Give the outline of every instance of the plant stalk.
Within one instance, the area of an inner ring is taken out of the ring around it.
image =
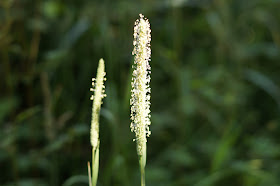
[[[96,186],[97,184],[98,173],[99,165],[99,143],[97,147],[95,150],[92,147],[92,186]]]
[[[143,155],[140,155],[139,158],[140,169],[141,175],[141,186],[145,186],[145,174],[146,158],[146,143],[145,143],[143,151]]]
[[[88,162],[88,172],[89,182],[89,186],[92,186],[91,173],[90,162]]]

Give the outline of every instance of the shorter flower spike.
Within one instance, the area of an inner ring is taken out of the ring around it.
[[[102,100],[105,96],[106,98],[104,82],[106,80],[105,75],[106,75],[105,71],[105,67],[104,60],[101,58],[99,61],[99,65],[97,71],[96,79],[94,78],[92,78],[92,84],[93,88],[90,88],[90,91],[94,92],[94,96],[93,94],[90,99],[93,100],[92,113],[91,127],[90,134],[90,138],[91,144],[94,150],[98,146],[99,140],[99,115],[102,102]]]

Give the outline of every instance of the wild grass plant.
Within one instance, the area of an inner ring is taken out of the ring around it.
[[[135,139],[137,147],[137,153],[139,157],[139,162],[141,177],[141,185],[145,186],[145,172],[147,148],[147,138],[151,133],[148,126],[151,124],[150,117],[150,95],[151,91],[150,84],[150,78],[151,68],[149,64],[151,53],[150,45],[151,37],[150,22],[141,14],[139,14],[140,18],[136,20],[134,28],[134,39],[133,43],[134,47],[132,54],[134,55],[134,61],[132,79],[131,85],[132,85],[130,104],[131,106],[131,123],[130,127],[132,132],[135,132]],[[99,137],[99,117],[102,99],[106,96],[104,82],[106,80],[105,75],[105,69],[104,60],[100,59],[96,77],[92,79],[92,85],[94,88],[89,89],[95,94],[90,98],[93,100],[91,128],[90,133],[90,139],[92,147],[92,167],[88,162],[88,168],[89,186],[96,186],[99,166],[99,146],[100,142]]]
[[[140,175],[136,145],[132,140],[136,136],[130,130],[130,110],[131,86],[132,42],[133,24],[139,11],[148,17],[152,27],[153,40],[151,48],[153,52],[151,67],[153,71],[151,75],[152,99],[152,138],[148,138],[147,163],[145,171],[146,185],[157,186],[195,185],[234,186],[278,186],[280,182],[279,141],[280,129],[279,100],[279,61],[280,57],[279,46],[280,20],[279,1],[271,0],[160,1],[133,1],[129,0],[99,1],[84,0],[78,1],[34,1],[0,0],[0,7],[0,52],[0,163],[1,171],[0,186],[61,186],[88,185],[86,162],[91,159],[92,151],[90,140],[91,101],[87,99],[90,95],[88,89],[93,70],[97,69],[99,56],[106,58],[106,98],[101,110],[98,185],[107,186],[119,185],[124,186],[140,185]]]
[[[131,106],[131,131],[135,133],[135,139],[137,147],[137,153],[139,157],[139,162],[141,174],[141,185],[144,186],[145,184],[145,168],[146,164],[147,144],[147,138],[150,134],[149,125],[151,124],[150,117],[150,95],[151,91],[150,84],[150,78],[151,68],[149,63],[151,54],[150,44],[151,38],[150,22],[140,13],[140,19],[136,20],[134,28],[134,43],[133,41],[134,48],[132,53],[134,56],[133,74],[131,86],[132,85],[130,104]]]
[[[90,163],[88,163],[88,169],[89,185],[92,186],[96,186],[97,182],[99,167],[99,146],[100,142],[99,135],[99,118],[102,101],[102,100],[105,96],[106,98],[104,81],[106,80],[105,75],[106,75],[105,71],[105,67],[104,60],[100,58],[97,71],[96,78],[92,78],[92,86],[94,87],[89,90],[95,93],[92,95],[90,99],[93,100],[92,109],[92,116],[90,134],[90,140],[92,148],[92,165],[90,168]]]

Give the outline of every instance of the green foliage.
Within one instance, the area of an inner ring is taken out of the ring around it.
[[[146,186],[170,185],[222,186],[226,185],[257,186],[275,186],[280,184],[279,142],[280,50],[280,24],[279,0],[234,0],[130,1],[126,0],[106,1],[92,1],[86,0],[76,1],[0,0],[0,128],[0,163],[1,171],[0,186],[18,185],[27,186],[48,185],[54,186],[65,185],[87,185],[87,162],[91,156],[89,137],[91,110],[90,92],[91,78],[95,75],[99,58],[103,57],[106,62],[106,91],[107,97],[101,110],[100,127],[100,157],[98,185],[120,185],[129,186],[139,182],[140,176],[135,145],[132,141],[134,137],[130,131],[129,106],[132,57],[133,25],[140,12],[149,18],[152,32],[151,83],[151,130],[152,134],[147,144]]]

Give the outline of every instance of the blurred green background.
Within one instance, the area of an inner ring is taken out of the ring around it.
[[[80,186],[87,185],[87,161],[91,160],[91,148],[89,138],[89,131],[91,116],[91,105],[90,96],[91,78],[95,77],[98,60],[104,57],[107,73],[106,96],[101,113],[100,136],[101,140],[99,181],[98,185],[103,186],[119,185],[124,186],[140,185],[140,175],[135,144],[132,140],[135,136],[130,131],[130,89],[134,22],[142,12],[150,21],[152,32],[151,85],[152,91],[151,106],[152,134],[148,141],[148,149],[146,175],[146,186],[280,186],[280,180],[280,38],[280,0],[157,0],[151,1],[106,0],[0,0],[0,166],[0,186]]]

